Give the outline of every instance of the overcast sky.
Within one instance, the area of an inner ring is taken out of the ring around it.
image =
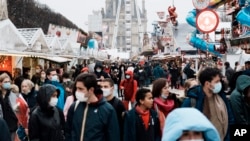
[[[105,8],[105,0],[36,0],[47,5],[56,12],[60,13],[70,20],[79,27],[83,29],[84,30],[88,30],[88,28],[86,24],[88,20],[88,15],[91,15],[93,10],[100,10],[101,8]],[[188,12],[193,9],[193,7],[192,0],[145,0],[148,19],[148,31],[152,31],[152,22],[157,19],[157,15],[156,12],[159,11],[163,11],[167,12],[167,10],[168,6],[175,5],[178,16],[177,20],[181,23],[186,22],[185,19]],[[141,0],[137,0],[140,6],[141,8]]]

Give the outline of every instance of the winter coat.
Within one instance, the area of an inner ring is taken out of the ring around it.
[[[126,71],[125,75],[130,75],[130,78],[129,79],[125,79],[121,81],[120,85],[120,89],[122,87],[124,87],[124,94],[125,100],[133,102],[135,101],[135,97],[137,90],[137,82],[138,81],[134,80],[133,76],[133,72],[131,71]]]
[[[119,141],[120,139],[119,127],[115,109],[103,98],[102,98],[96,103],[92,103],[88,105],[88,109],[86,119],[84,131],[84,141]],[[81,136],[83,117],[84,117],[84,113],[86,106],[87,102],[80,102],[76,107],[76,102],[74,102],[68,111],[66,126],[65,132],[66,140],[67,141],[79,141]]]
[[[244,96],[243,92],[246,91],[244,90],[250,86],[250,76],[244,75],[240,75],[237,79],[236,83],[236,87],[233,91],[230,96],[230,103],[232,108],[233,114],[234,112],[235,122],[237,124],[245,124],[250,125],[250,105],[245,102]]]
[[[166,75],[164,70],[161,66],[157,65],[153,70],[153,73],[154,79],[162,78],[166,78]]]
[[[154,110],[150,110],[150,113],[149,126],[147,131],[142,131],[145,127],[144,128],[143,122],[136,110],[137,109],[133,108],[125,114],[124,119],[124,141],[140,141],[137,139],[142,139],[143,137],[143,141],[160,141],[160,129],[159,120],[157,114]],[[144,132],[145,134],[142,133]]]
[[[0,118],[0,126],[1,132],[0,137],[0,141],[11,141],[11,137],[7,124],[4,119]]]
[[[35,91],[35,88],[32,88],[30,92],[30,94],[29,92],[26,96],[26,94],[22,94],[23,97],[27,103],[30,109],[34,108],[36,106],[37,102],[36,101],[37,91]]]
[[[210,121],[199,111],[193,108],[177,108],[170,113],[166,119],[166,120],[163,133],[162,141],[178,141],[178,139],[182,136],[183,132],[184,131],[188,131],[190,130],[195,131],[199,131],[203,132],[203,136],[205,140],[206,141],[219,141],[220,139],[219,133],[218,133],[216,129]]]
[[[3,117],[7,124],[9,128],[10,133],[11,132],[15,132],[17,130],[18,120],[16,116],[14,111],[13,110],[9,99],[10,91],[7,91],[7,92],[4,98],[3,99],[2,92],[1,90],[0,93],[0,103],[2,107],[3,113]]]
[[[63,112],[56,107],[53,107],[49,105],[49,101],[51,97],[54,93],[55,91],[59,92],[59,90],[54,86],[50,84],[45,84],[47,85],[42,86],[39,91],[37,96],[37,100],[38,106],[32,111],[31,112],[29,121],[28,125],[29,131],[29,137],[30,141],[63,141],[64,139],[63,132],[65,124],[65,122]]]
[[[194,107],[200,111],[203,112],[203,108],[205,95],[204,93],[201,85],[200,85],[190,88],[187,92],[187,97],[189,98],[184,99],[183,104],[182,102],[182,107],[192,107],[191,97],[192,98],[194,98],[196,102],[195,103]],[[228,125],[230,125],[234,124],[234,116],[232,112],[231,106],[228,101],[228,100],[225,95],[225,93],[221,91],[221,92],[217,94],[221,97],[225,104],[227,108],[228,118]],[[228,126],[227,136],[226,134],[225,141],[229,141],[229,128]]]
[[[63,131],[64,127],[62,126],[65,125],[64,121],[64,117],[62,111],[61,111],[55,107],[51,107],[53,111],[53,115],[51,116],[49,116],[41,110],[42,109],[38,106],[34,111],[32,111],[29,121],[29,126],[28,124],[29,130],[29,137],[30,141],[62,141],[64,140]]]

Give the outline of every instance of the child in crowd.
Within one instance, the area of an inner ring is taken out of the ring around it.
[[[153,97],[151,91],[148,89],[142,88],[137,91],[136,96],[136,102],[137,102],[136,106],[125,114],[124,121],[124,141],[160,141],[160,130],[159,121],[157,115],[157,114],[153,109],[152,111],[153,101]]]

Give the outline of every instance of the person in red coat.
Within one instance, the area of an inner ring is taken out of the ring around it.
[[[135,101],[135,97],[137,90],[137,82],[138,81],[134,80],[133,76],[133,72],[129,70],[125,72],[125,79],[122,80],[120,84],[120,89],[124,91],[123,95],[124,97],[124,104],[126,109],[128,110],[128,106],[129,102],[131,102],[132,106]]]

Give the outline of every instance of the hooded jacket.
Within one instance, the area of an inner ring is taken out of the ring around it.
[[[232,108],[233,114],[234,112],[235,120],[236,124],[245,124],[249,125],[250,123],[250,105],[247,104],[244,99],[244,95],[243,93],[247,87],[248,88],[250,85],[250,76],[244,75],[240,75],[237,79],[236,83],[236,87],[233,91],[230,96],[230,103]]]
[[[57,88],[58,91],[59,89],[60,96],[59,94],[57,106],[60,110],[64,111],[63,110],[65,102],[65,98],[66,100],[65,95],[65,90],[62,84],[56,81],[53,81],[46,79],[44,85],[47,84],[51,84]]]
[[[55,91],[59,91],[56,87],[50,84],[46,84],[41,87],[39,91],[37,97],[37,101],[38,105],[32,112],[31,110],[31,115],[29,121],[28,128],[29,126],[29,137],[30,141],[38,141],[36,140],[43,141],[61,141],[64,139],[63,132],[65,123],[64,120],[64,116],[62,112],[63,111],[61,111],[55,107],[49,106],[49,101],[52,95]]]
[[[97,62],[94,68],[94,72],[98,80],[102,75],[104,78],[110,78],[108,74],[103,70],[103,68],[102,64],[98,63]],[[97,68],[101,68],[101,72],[97,72],[96,70]]]
[[[170,113],[166,119],[166,120],[163,133],[162,141],[177,141],[182,135],[184,130],[185,131],[198,131],[203,132],[204,138],[205,141],[218,141],[220,140],[220,136],[216,129],[212,124],[201,112],[194,108],[177,108]]]
[[[138,81],[134,80],[133,76],[133,72],[131,71],[126,71],[125,73],[125,77],[126,75],[130,75],[130,78],[128,79],[125,78],[125,79],[121,81],[120,86],[121,87],[119,88],[124,87],[124,94],[125,100],[133,102],[135,101],[135,97],[137,90],[137,82]]]

